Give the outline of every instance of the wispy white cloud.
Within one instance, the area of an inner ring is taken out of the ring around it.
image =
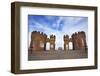
[[[60,23],[63,19],[63,17],[59,17],[54,23],[52,26],[57,29],[60,27]]]

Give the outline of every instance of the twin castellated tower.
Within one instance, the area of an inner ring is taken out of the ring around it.
[[[86,37],[85,33],[86,32],[82,31],[77,33],[75,31],[74,35],[73,33],[70,39],[68,35],[64,35],[63,39],[64,37],[64,50],[69,50],[69,43],[72,42],[73,48],[73,50],[87,50]]]
[[[50,38],[47,38],[47,35],[42,32],[37,31],[33,31],[31,34],[31,38],[30,49],[33,51],[43,51],[44,50],[45,52],[46,48],[46,45],[49,41],[50,45],[50,50],[55,50],[55,42],[56,36],[54,35],[50,35]]]
[[[42,32],[37,31],[33,31],[31,34],[31,38],[30,49],[33,51],[43,51],[44,50],[45,51],[46,50],[46,46],[49,41],[50,45],[50,50],[55,50],[55,47],[56,43],[55,45],[56,37],[55,35],[50,35],[50,38],[47,38],[47,35]],[[69,43],[72,42],[73,48],[73,50],[86,50],[87,49],[86,40],[86,36],[84,31],[83,31],[76,33],[72,34],[72,36],[70,39],[68,35],[64,35],[63,39],[64,41],[64,50],[69,50]]]

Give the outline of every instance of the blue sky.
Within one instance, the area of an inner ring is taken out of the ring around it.
[[[73,16],[52,16],[38,15],[28,15],[28,19],[29,33],[29,42],[30,44],[30,40],[31,32],[34,31],[38,31],[46,33],[48,36],[48,37],[52,34],[56,35],[56,48],[61,47],[63,47],[63,35],[69,34],[68,35],[70,36],[74,33],[80,31],[85,31],[86,33],[86,38],[88,35],[87,36],[88,30],[88,17],[83,17],[75,16],[77,17]]]

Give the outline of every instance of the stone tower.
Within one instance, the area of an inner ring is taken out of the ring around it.
[[[68,50],[69,48],[69,36],[68,35],[64,35],[63,39],[64,41],[64,50]]]
[[[33,31],[31,34],[31,40],[30,47],[32,51],[42,51],[46,49],[45,46],[46,48],[46,43],[47,35],[42,32],[37,31]]]
[[[78,40],[77,37],[78,39],[77,35],[78,36],[76,32],[73,34],[72,35],[72,40],[73,46],[73,50],[77,50],[78,48],[78,42],[77,44]]]
[[[54,35],[50,35],[50,50],[55,50],[55,42],[56,36]]]
[[[86,36],[84,31],[82,31],[77,33],[75,32],[72,36],[72,40],[73,46],[73,50],[86,50],[87,49],[86,40]]]
[[[78,36],[79,40],[78,39],[79,49],[84,50],[88,49],[87,48],[86,40],[86,36],[84,31],[80,31],[82,32],[78,32]]]

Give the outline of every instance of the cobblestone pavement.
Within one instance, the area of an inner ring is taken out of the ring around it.
[[[58,50],[54,50],[56,51],[50,50],[46,51],[38,52],[30,52],[29,50],[28,55],[28,60],[49,60],[62,59],[73,59],[86,58],[88,57],[88,54],[86,50],[67,50],[69,51],[60,50],[62,51]]]

